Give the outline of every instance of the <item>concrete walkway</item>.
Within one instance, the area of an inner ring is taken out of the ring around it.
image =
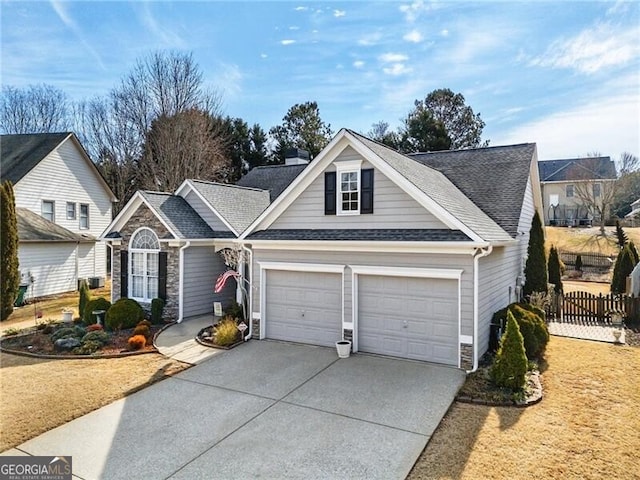
[[[154,343],[159,352],[163,355],[179,361],[195,365],[223,352],[224,350],[207,347],[199,344],[195,339],[198,332],[202,329],[213,324],[214,316],[211,314],[185,319],[180,323],[176,323],[168,327],[157,336]]]
[[[590,326],[559,322],[548,322],[549,333],[552,335],[588,340],[612,343],[616,343],[613,331],[621,331],[621,335],[619,341],[621,343],[625,343],[625,330],[619,328],[608,326]]]
[[[463,370],[430,364],[359,354],[339,360],[334,349],[269,341],[251,341],[207,360],[187,370],[70,422],[24,443],[3,454],[72,456],[74,478],[90,480],[143,478],[148,479],[241,479],[250,478],[279,479],[404,479],[448,409],[465,378]]]

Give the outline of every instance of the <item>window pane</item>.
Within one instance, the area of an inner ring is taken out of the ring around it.
[[[349,172],[349,180],[352,182],[357,182],[357,172]]]
[[[132,275],[144,275],[144,263],[143,265],[144,257],[143,253],[132,252],[131,263],[131,271]]]
[[[156,253],[151,253],[147,254],[147,271],[149,276],[152,276],[157,277],[158,275],[158,269],[159,255]]]
[[[143,288],[144,286],[144,278],[141,276],[132,276],[132,296],[136,298],[143,298],[144,294]]]
[[[67,219],[75,220],[76,216],[76,204],[72,202],[67,202]]]
[[[43,201],[42,204],[42,216],[46,219],[50,221],[55,221],[54,216],[54,202],[48,201]]]
[[[145,228],[145,229],[139,231],[131,241],[131,248],[144,249],[159,249],[159,243],[157,238],[155,234],[150,230]]]
[[[149,277],[147,280],[147,297],[145,298],[152,299],[157,298],[158,294],[158,281],[157,277]]]

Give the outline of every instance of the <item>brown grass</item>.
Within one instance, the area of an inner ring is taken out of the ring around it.
[[[564,280],[562,281],[565,294],[566,293],[580,291],[590,293],[594,295],[598,295],[601,294],[606,295],[610,293],[610,284],[606,283],[588,282],[579,281],[573,280]]]
[[[638,373],[640,369],[640,348],[555,337],[551,338],[547,351],[548,367],[543,374],[544,398],[541,403],[525,409],[502,407],[489,407],[455,403],[437,430],[409,476],[409,480],[428,479],[501,479],[532,478],[573,479],[639,479],[637,448],[640,443],[640,416],[637,411],[640,400]]]
[[[79,316],[78,308],[79,296],[78,291],[64,293],[57,295],[44,298],[36,302],[15,309],[8,319],[0,323],[0,332],[3,332],[10,328],[21,328],[32,327],[39,323],[46,322],[49,320],[61,321],[62,317],[62,308],[73,308],[75,318]],[[91,298],[104,297],[110,301],[111,289],[110,280],[106,280],[105,287],[90,290]],[[41,318],[37,319],[37,311],[42,313]]]
[[[152,383],[185,369],[187,365],[164,357],[159,354],[148,354],[126,358],[91,360],[43,360],[0,353],[0,451],[6,450],[55,427],[110,403]]]
[[[619,250],[617,246],[617,240],[614,227],[606,227],[606,236],[600,235],[599,227],[583,228],[549,227],[545,227],[546,245],[548,249],[554,244],[558,249],[565,251],[602,253],[608,255],[616,255]],[[640,245],[640,227],[633,228],[623,228],[628,238],[633,241],[636,245]]]

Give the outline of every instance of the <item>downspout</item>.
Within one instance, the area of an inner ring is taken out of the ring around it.
[[[489,245],[486,249],[482,248],[477,249],[474,256],[473,266],[474,274],[474,289],[473,322],[473,361],[472,370],[466,372],[471,374],[477,370],[479,361],[478,356],[478,349],[479,311],[478,304],[479,290],[478,286],[479,278],[479,259],[490,255],[493,249],[493,245]]]
[[[177,322],[181,323],[183,319],[183,305],[184,283],[184,251],[192,244],[188,239],[185,244],[179,250],[179,263],[180,267],[179,272],[179,314]]]
[[[252,319],[253,301],[252,285],[253,279],[253,261],[252,250],[248,248],[243,244],[241,244],[241,249],[248,254],[249,264],[249,274],[250,282],[247,282],[247,288],[246,290],[248,295],[247,316],[248,317],[246,320],[248,324],[247,334],[244,338],[244,341],[248,341],[252,336],[252,332],[253,318]],[[245,282],[246,279],[243,274],[241,277],[241,282]]]

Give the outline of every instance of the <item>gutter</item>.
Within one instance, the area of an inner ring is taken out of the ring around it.
[[[249,265],[249,277],[251,282],[248,285],[249,289],[246,289],[248,298],[248,312],[246,312],[247,319],[248,325],[247,335],[244,337],[244,341],[248,341],[252,336],[252,330],[253,320],[252,316],[253,304],[253,291],[252,287],[253,275],[253,259],[252,250],[248,248],[243,244],[240,244],[242,250],[248,253]],[[246,280],[243,274],[241,277],[241,282],[247,281]]]
[[[180,267],[179,278],[179,315],[176,323],[181,323],[183,319],[183,313],[184,281],[184,251],[191,245],[191,241],[187,240],[187,241],[179,250],[179,263]]]
[[[479,328],[478,325],[479,321],[478,302],[479,290],[478,286],[479,276],[478,268],[479,264],[479,259],[487,256],[491,254],[493,249],[493,245],[489,245],[486,249],[480,248],[475,252],[473,259],[474,281],[474,292],[473,315],[473,360],[472,369],[467,371],[466,374],[476,372],[479,363],[478,354],[478,332]]]

